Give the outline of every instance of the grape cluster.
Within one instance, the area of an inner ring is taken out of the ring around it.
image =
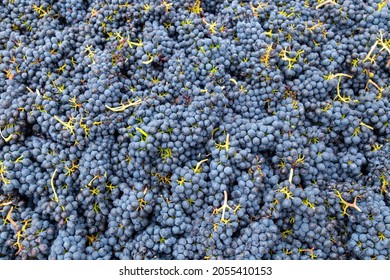
[[[178,259],[390,259],[390,101],[390,2],[386,0],[295,0],[291,1],[201,0],[109,0],[79,0],[41,1],[14,0],[2,2],[0,10],[0,259]]]

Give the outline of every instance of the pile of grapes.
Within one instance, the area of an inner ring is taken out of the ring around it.
[[[241,0],[63,0],[55,1],[3,0],[0,9],[0,259],[362,259],[390,259],[390,254],[390,0]]]

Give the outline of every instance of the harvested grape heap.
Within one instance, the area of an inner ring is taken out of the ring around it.
[[[390,126],[390,0],[373,0],[239,1],[235,0],[91,1],[72,0],[50,1],[2,0],[0,17],[0,259],[381,259],[390,259]]]

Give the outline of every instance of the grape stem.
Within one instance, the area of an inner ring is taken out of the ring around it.
[[[292,168],[290,169],[289,178],[289,183],[292,184],[293,175],[294,169]]]
[[[54,186],[54,178],[57,171],[57,170],[56,168],[52,175],[51,180],[51,187],[53,191],[54,195],[54,198],[57,203],[58,203],[59,200]]]
[[[5,219],[6,220],[8,220],[15,228],[17,225],[16,223],[11,217],[14,207],[12,205],[11,208],[8,213]]]
[[[317,9],[321,8],[321,7],[326,5],[328,4],[332,4],[337,5],[337,2],[336,2],[332,0],[329,0],[325,1],[317,5],[316,8]]]

